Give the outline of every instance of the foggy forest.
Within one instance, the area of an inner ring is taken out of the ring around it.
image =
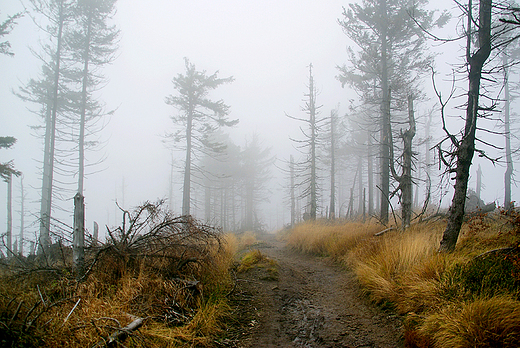
[[[211,254],[209,245],[220,244],[223,233],[258,236],[292,230],[318,222],[331,225],[347,223],[373,224],[380,233],[409,230],[424,222],[439,221],[440,231],[434,243],[436,252],[453,252],[464,234],[468,214],[507,214],[515,210],[515,202],[520,192],[515,178],[520,146],[518,109],[520,10],[515,1],[335,0],[327,2],[299,1],[227,1],[7,0],[0,7],[0,57],[1,63],[0,110],[0,187],[1,259],[47,256],[47,265],[56,248],[69,248],[79,284],[103,255],[99,251],[90,266],[84,265],[90,247],[122,242],[127,250],[141,247],[177,261],[177,270]],[[191,242],[181,256],[165,256],[162,244]],[[195,289],[195,278],[183,277],[183,289]],[[157,229],[142,226],[161,220]],[[171,234],[161,235],[164,225]]]
[[[201,23],[189,43],[190,26],[183,30],[180,44],[165,41],[176,28],[153,28],[148,46],[142,41],[145,13],[128,34],[124,29],[131,19],[130,4],[111,3],[99,13],[92,62],[81,62],[81,47],[65,47],[65,73],[63,90],[71,93],[67,103],[86,104],[64,106],[55,110],[55,139],[52,151],[46,143],[46,104],[41,95],[44,81],[51,78],[57,36],[52,10],[12,1],[2,12],[6,26],[3,87],[2,135],[16,137],[16,144],[2,152],[3,163],[13,160],[13,168],[21,174],[13,177],[11,191],[12,231],[19,231],[23,222],[24,240],[36,242],[44,199],[50,201],[47,213],[58,229],[72,224],[73,198],[77,191],[85,195],[87,230],[92,230],[94,224],[113,226],[121,221],[118,205],[127,210],[146,201],[163,200],[174,213],[192,215],[230,231],[249,230],[273,231],[308,217],[319,218],[378,215],[388,222],[389,203],[398,210],[403,199],[398,178],[403,172],[403,133],[408,127],[408,97],[412,97],[415,134],[412,138],[411,204],[414,208],[445,209],[452,203],[452,162],[445,164],[438,155],[452,150],[444,138],[461,133],[467,81],[464,62],[465,42],[462,38],[462,16],[449,1],[445,8],[425,2],[423,12],[410,18],[419,22],[389,55],[403,55],[387,75],[390,107],[391,154],[381,155],[381,94],[375,62],[365,57],[371,38],[358,36],[355,29],[365,24],[339,5],[329,20],[335,42],[313,42],[325,28],[304,29],[312,32],[301,51],[318,51],[303,59],[301,52],[280,48],[280,53],[262,52],[258,42],[253,53],[246,42],[231,60],[232,52],[221,53],[236,40],[256,40],[261,27],[251,27],[251,39],[223,30],[221,39],[204,38],[202,31],[207,30]],[[515,199],[514,173],[510,173],[518,144],[515,134],[514,42],[510,45],[511,53],[493,55],[492,82],[485,86],[491,110],[479,123],[475,156],[469,174],[468,192],[473,192],[480,205],[493,202],[502,207]],[[179,79],[193,73],[209,81],[203,99],[216,104],[198,109],[193,128],[189,178],[186,178],[186,111]],[[211,20],[223,24],[232,15],[231,26],[242,24],[228,4]],[[51,189],[41,187],[50,151],[54,152]],[[81,40],[81,30],[71,25],[62,29]],[[151,53],[153,44],[159,44],[166,53]],[[204,59],[185,55],[199,48]],[[171,54],[172,58],[159,63],[158,55]],[[202,47],[207,40],[224,47]],[[3,185],[2,199],[6,207],[7,185]],[[507,105],[511,122],[503,124]],[[337,46],[337,56],[331,58],[331,45]],[[503,66],[512,66],[505,81]],[[172,11],[194,11],[200,5]],[[1,218],[7,225],[7,213],[3,208]],[[264,16],[281,16],[263,9]],[[393,166],[379,162],[387,157]],[[291,63],[291,54],[302,64]],[[384,176],[380,166],[388,167]],[[504,38],[515,35],[506,31]],[[185,41],[188,49],[182,53]]]

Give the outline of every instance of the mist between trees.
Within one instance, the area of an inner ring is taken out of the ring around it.
[[[175,72],[169,90],[164,90],[165,102],[169,107],[171,123],[168,129],[157,129],[155,136],[161,138],[163,149],[171,152],[169,188],[163,188],[171,210],[183,216],[192,216],[231,231],[270,231],[273,219],[290,226],[304,220],[327,219],[378,219],[382,224],[405,229],[416,221],[438,213],[447,214],[447,227],[440,251],[454,250],[464,213],[483,206],[480,183],[472,192],[468,184],[475,152],[495,165],[495,172],[480,174],[490,178],[503,177],[503,201],[495,202],[507,209],[514,209],[511,185],[514,181],[514,167],[519,143],[514,135],[517,123],[515,114],[519,51],[517,41],[520,11],[514,2],[470,1],[466,3],[455,2],[451,9],[433,9],[429,1],[367,0],[346,5],[337,15],[338,30],[342,30],[349,45],[337,69],[337,83],[345,88],[345,95],[335,97],[335,105],[322,105],[319,100],[329,92],[320,86],[320,76],[316,74],[316,62],[309,62],[307,82],[301,86],[302,99],[293,102],[301,108],[299,113],[279,110],[293,148],[292,153],[282,153],[265,141],[266,135],[258,132],[244,132],[238,140],[229,134],[248,115],[235,115],[225,96],[216,98],[226,85],[226,94],[233,90],[234,77],[222,77],[216,66],[198,64],[199,57],[184,57],[184,70]],[[104,74],[109,64],[117,64],[119,42],[122,35],[116,23],[116,0],[30,0],[25,11],[8,16],[0,26],[0,38],[6,40],[20,18],[29,16],[42,34],[41,46],[32,48],[33,55],[41,62],[37,76],[11,88],[40,122],[31,125],[32,133],[41,140],[43,151],[37,156],[41,186],[23,188],[15,160],[2,163],[2,177],[9,185],[7,229],[4,240],[4,254],[43,252],[58,240],[72,241],[72,229],[83,235],[84,223],[64,221],[63,215],[72,218],[72,197],[83,197],[86,191],[85,178],[103,169],[106,153],[110,151],[103,132],[110,116],[119,111],[106,108],[102,92],[109,82]],[[452,74],[440,75],[433,47],[454,47],[454,42],[460,49],[451,58]],[[25,189],[39,191],[39,212],[24,212]],[[20,210],[19,235],[13,229],[12,184],[16,179]],[[8,40],[0,43],[2,59],[18,59]],[[10,149],[16,140],[6,133],[0,146]],[[145,170],[135,159],[136,170]],[[182,197],[180,208],[176,207],[177,197]],[[10,151],[2,151],[3,159]]]

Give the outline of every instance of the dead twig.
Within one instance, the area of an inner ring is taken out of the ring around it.
[[[380,236],[387,232],[394,230],[396,230],[396,227],[392,227],[388,228],[379,232],[374,234],[374,236]]]
[[[137,318],[125,327],[118,329],[113,333],[109,336],[107,340],[104,339],[95,344],[92,348],[96,348],[111,347],[115,346],[118,343],[122,342],[131,334],[142,326],[144,322],[144,318]]]

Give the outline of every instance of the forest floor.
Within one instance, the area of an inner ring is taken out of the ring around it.
[[[401,320],[395,315],[371,304],[361,292],[358,282],[350,271],[333,263],[330,259],[303,254],[293,250],[271,235],[267,235],[252,249],[259,249],[262,254],[276,261],[278,271],[277,278],[267,273],[267,269],[259,267],[237,274],[237,286],[231,297],[233,311],[227,339],[221,342],[222,346],[239,348],[258,347],[368,347],[403,347]]]

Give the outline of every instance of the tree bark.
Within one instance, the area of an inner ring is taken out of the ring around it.
[[[413,103],[413,98],[410,94],[408,97],[409,125],[409,129],[405,131],[402,135],[404,145],[403,154],[403,170],[400,182],[402,197],[401,197],[403,228],[407,229],[410,225],[412,213],[412,191],[413,187],[412,178],[412,158],[413,160],[412,142],[416,132]]]
[[[23,180],[23,176],[22,174],[20,181],[21,188],[20,189],[21,193],[20,212],[20,223],[19,244],[19,253],[22,257],[23,256],[24,232],[25,225],[24,227],[25,209],[25,196]]]
[[[381,166],[380,170],[381,180],[380,219],[382,223],[387,223],[389,219],[389,204],[390,180],[390,139],[391,135],[390,114],[390,99],[388,75],[387,38],[387,23],[381,22],[381,87],[382,91],[381,112],[381,131],[380,154],[380,162]],[[380,0],[380,11],[382,20],[386,22],[387,12],[386,0]]]
[[[295,189],[295,182],[294,163],[294,159],[292,155],[290,157],[290,189],[291,211],[291,227],[294,227],[296,222],[296,210]]]
[[[12,182],[13,176],[11,172],[9,172],[8,175],[8,179],[7,183],[8,187],[7,192],[7,229],[6,233],[7,245],[7,256],[13,256],[12,251],[12,195]]]
[[[481,201],[481,197],[482,181],[482,172],[480,164],[479,163],[477,170],[477,178],[476,193],[478,200]]]
[[[316,220],[317,214],[317,189],[316,166],[316,135],[317,137],[316,121],[315,89],[312,73],[312,63],[309,68],[310,73],[309,78],[309,105],[310,125],[311,129],[310,148],[310,159],[311,163],[310,172],[310,220]]]
[[[75,269],[76,275],[76,279],[80,280],[83,276],[84,264],[84,243],[85,231],[84,227],[85,221],[85,212],[84,197],[78,192],[74,198],[74,217],[73,252],[73,264]]]
[[[513,173],[513,164],[511,150],[510,108],[510,89],[508,75],[509,71],[508,64],[508,59],[506,54],[503,54],[504,78],[504,97],[505,101],[504,110],[505,136],[506,166],[507,165],[505,174],[504,179],[504,209],[509,210],[512,208],[511,190],[511,184]]]
[[[79,161],[78,168],[78,193],[83,196],[84,188],[84,180],[85,172],[84,168],[85,158],[84,154],[85,152],[85,132],[86,114],[88,94],[88,89],[87,91],[89,76],[90,50],[91,42],[92,13],[93,9],[89,7],[86,28],[86,38],[83,56],[83,63],[84,65],[83,69],[81,99],[79,133],[79,144],[78,148],[79,152],[78,157]]]
[[[368,215],[372,215],[374,211],[374,176],[373,171],[372,148],[372,137],[369,133],[368,135],[367,158],[367,165],[368,187]]]
[[[336,201],[335,192],[335,133],[334,135],[335,129],[335,118],[336,112],[334,109],[331,113],[331,117],[330,122],[331,122],[330,129],[331,134],[330,138],[331,142],[330,144],[331,148],[331,165],[330,169],[331,173],[331,180],[330,184],[331,186],[330,203],[329,214],[329,219],[334,220],[335,218],[335,199]]]
[[[58,28],[56,36],[57,44],[55,53],[54,70],[54,77],[52,94],[52,98],[48,105],[48,110],[46,122],[46,133],[45,138],[43,170],[42,187],[42,194],[40,208],[40,233],[39,240],[40,246],[39,250],[42,254],[50,245],[50,227],[52,203],[54,164],[55,143],[56,133],[56,121],[58,109],[58,97],[59,91],[61,58],[62,50],[63,31],[65,23],[65,14],[64,1],[60,0],[57,5],[59,6],[58,21]]]
[[[479,48],[471,57],[468,53],[469,73],[469,83],[465,125],[463,136],[456,149],[455,190],[451,205],[448,212],[447,225],[440,243],[439,252],[449,252],[454,250],[458,239],[463,220],[466,196],[470,169],[475,147],[476,124],[479,108],[479,96],[481,77],[483,66],[490,54],[491,50],[491,18],[492,0],[481,0],[479,4],[479,27],[478,32],[479,44]],[[468,37],[468,47],[471,40]]]
[[[191,164],[192,142],[193,112],[194,111],[190,110],[187,116],[186,140],[187,144],[186,149],[185,168],[184,172],[183,189],[182,214],[186,216],[190,215],[190,207],[191,173]]]

